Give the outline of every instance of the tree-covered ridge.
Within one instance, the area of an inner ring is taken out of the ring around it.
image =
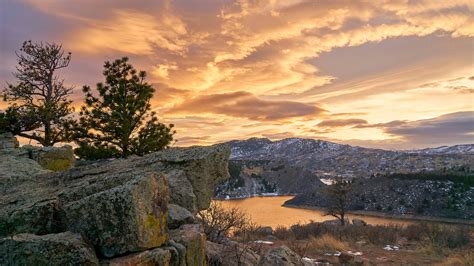
[[[427,171],[415,173],[394,173],[387,175],[388,178],[405,179],[409,180],[412,179],[420,180],[443,181],[451,181],[455,183],[459,183],[469,187],[474,187],[474,171],[467,167],[461,167],[459,168],[450,170],[438,171]]]

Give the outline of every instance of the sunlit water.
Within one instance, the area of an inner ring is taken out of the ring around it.
[[[247,213],[255,224],[263,226],[270,226],[275,229],[279,225],[287,227],[299,223],[307,223],[312,220],[318,222],[335,219],[331,216],[324,216],[324,212],[316,210],[312,210],[284,207],[282,206],[284,202],[292,198],[292,196],[277,196],[275,197],[256,197],[244,199],[228,200],[218,201],[221,202],[224,208],[229,208],[236,207]],[[356,215],[349,215],[349,219],[357,218],[365,221],[369,224],[378,225],[389,224],[406,225],[413,222],[405,220],[384,218]]]

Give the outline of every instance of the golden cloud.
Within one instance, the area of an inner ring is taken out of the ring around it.
[[[390,71],[374,70],[372,74],[338,82],[339,77],[318,65],[318,57],[324,54],[336,53],[339,48],[360,46],[405,37],[442,36],[458,41],[474,37],[474,2],[466,0],[436,1],[422,0],[417,1],[393,0],[380,1],[328,0],[242,0],[227,2],[204,3],[172,1],[134,1],[116,0],[92,1],[29,0],[29,5],[51,16],[56,16],[72,25],[61,41],[78,57],[97,58],[100,62],[112,56],[131,55],[139,67],[150,72],[150,82],[158,84],[153,104],[166,119],[181,125],[177,132],[188,142],[209,143],[255,132],[260,130],[277,137],[279,132],[293,132],[299,136],[312,136],[324,134],[346,139],[354,134],[348,127],[335,125],[356,125],[349,115],[341,115],[342,119],[336,119],[328,113],[360,113],[359,120],[386,122],[395,118],[413,120],[472,109],[472,84],[472,79],[446,82],[451,77],[472,76],[472,60],[468,60],[473,47],[460,52],[444,47],[445,53],[408,65],[398,66]],[[359,127],[365,139],[390,137],[380,130]],[[328,125],[332,130],[321,130],[306,126],[308,119],[326,119],[321,126]],[[216,125],[199,124],[190,115],[200,115],[199,119]],[[368,60],[377,60],[365,54],[361,58],[361,66]],[[424,83],[437,83],[430,87],[419,87]],[[246,128],[250,119],[258,122]],[[198,130],[194,127],[211,128]]]
[[[169,114],[186,113],[214,113],[237,117],[248,118],[254,120],[270,121],[277,120],[283,120],[301,117],[315,117],[326,112],[324,109],[316,106],[302,103],[289,101],[276,101],[264,100],[257,97],[250,93],[241,91],[232,93],[205,95],[186,100],[182,103],[172,108],[168,112]]]

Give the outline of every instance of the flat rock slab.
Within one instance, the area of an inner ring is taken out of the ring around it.
[[[99,265],[98,260],[91,245],[88,245],[80,235],[69,232],[63,233],[45,235],[41,236],[30,234],[21,234],[11,237],[0,239],[0,265]]]

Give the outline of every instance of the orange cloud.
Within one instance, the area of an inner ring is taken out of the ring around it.
[[[366,120],[362,119],[357,119],[351,118],[353,119],[338,119],[324,120],[321,122],[317,124],[317,126],[322,127],[337,127],[354,126],[363,125],[368,123]]]
[[[314,117],[324,113],[325,110],[316,106],[302,103],[287,101],[273,101],[261,99],[247,92],[234,92],[236,93],[215,94],[200,96],[187,100],[169,110],[168,113],[174,114],[179,113],[214,113],[237,117],[242,117],[254,120],[270,121],[275,120],[282,120],[300,117]]]

